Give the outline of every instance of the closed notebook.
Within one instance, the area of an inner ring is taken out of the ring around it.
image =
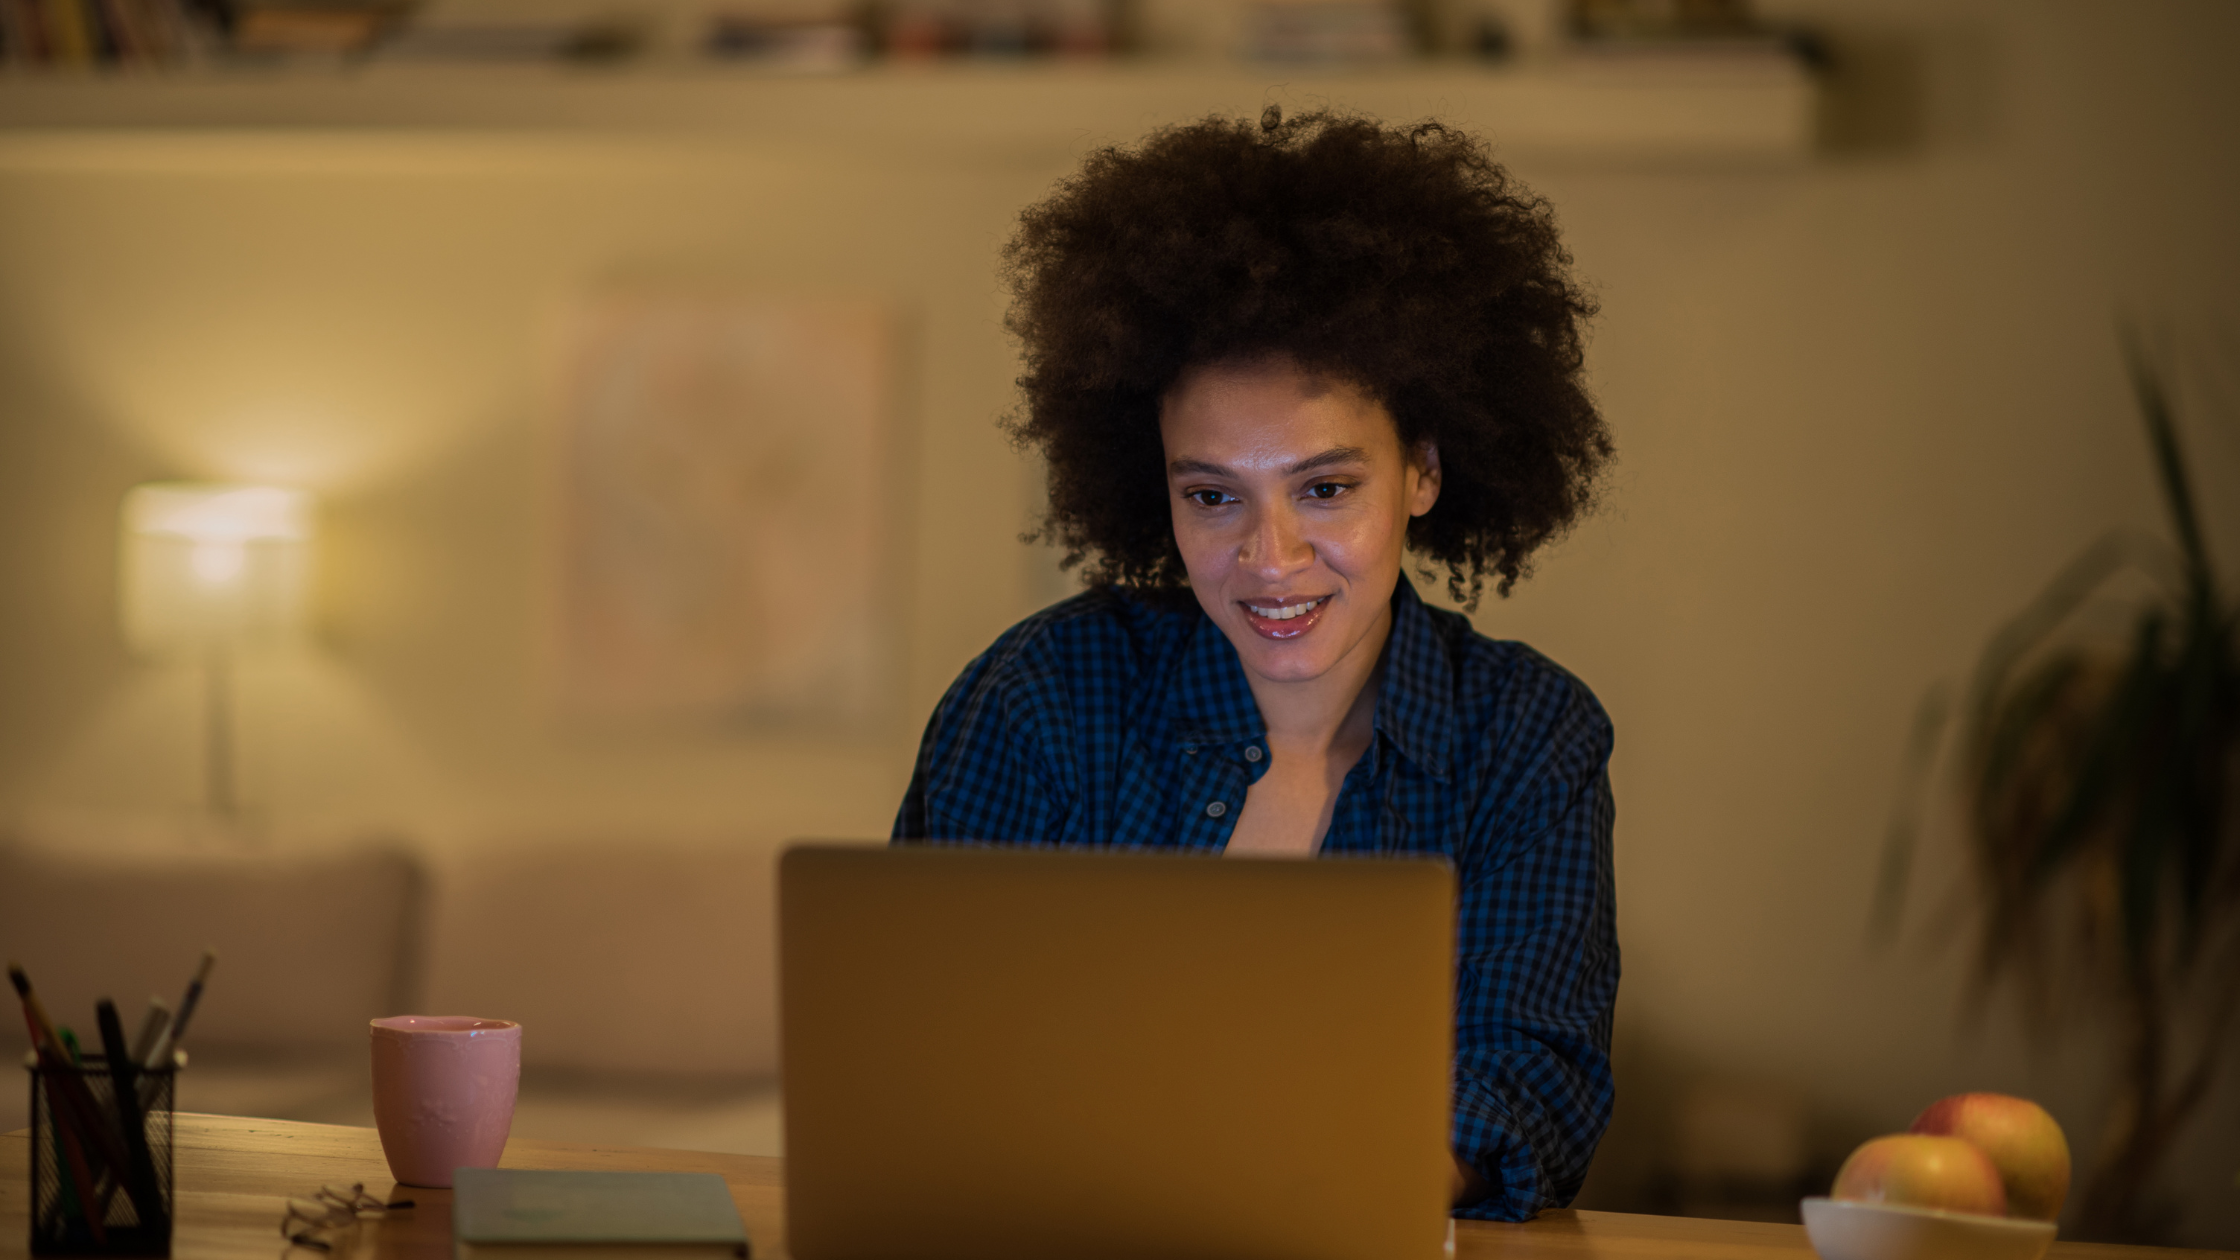
[[[456,1172],[453,1223],[456,1260],[742,1260],[750,1254],[745,1231],[724,1179],[712,1173],[571,1171],[462,1168]]]

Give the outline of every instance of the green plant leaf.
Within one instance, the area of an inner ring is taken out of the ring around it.
[[[2064,566],[2024,610],[2001,626],[1980,655],[1970,686],[1968,708],[1973,724],[1980,731],[2008,684],[2009,676],[2022,660],[2039,647],[2111,577],[2129,568],[2160,578],[2161,564],[2170,554],[2166,545],[2118,530],[2101,536]]]
[[[1916,709],[1901,770],[1900,786],[1887,827],[1876,892],[1869,918],[1869,940],[1885,943],[1895,938],[1900,922],[1919,835],[1921,803],[1949,722],[1951,706],[1948,686],[1941,683],[1925,692]]]
[[[1996,800],[2006,792],[2023,761],[2030,742],[2050,715],[2065,703],[2086,668],[2082,656],[2074,652],[2057,655],[2041,662],[1995,702],[1984,724],[1988,731],[1978,751],[1978,783],[1985,799]]]
[[[2032,890],[2045,885],[2127,787],[2136,788],[2126,772],[2135,770],[2138,750],[2147,742],[2154,717],[2154,702],[2160,691],[2162,645],[2167,622],[2162,609],[2151,606],[2142,612],[2120,683],[2093,723],[2067,798],[2055,814],[2032,861],[2025,882]]]
[[[2145,1170],[2166,1155],[2171,1134],[2198,1102],[2240,1006],[2240,844],[2235,838],[2228,780],[2240,767],[2240,610],[2227,600],[2212,565],[2169,393],[2128,328],[2122,346],[2175,546],[2134,544],[2111,535],[2079,555],[1984,647],[1962,708],[1968,802],[1983,929],[1976,976],[2017,982],[2033,1022],[2067,989],[2094,994],[2121,1023],[2121,1066],[2110,1156],[2084,1196],[2085,1218],[2104,1231],[2127,1218]],[[2134,600],[2130,643],[2113,653],[2062,637],[2078,609],[2126,566],[2156,577],[2156,592]],[[2192,1072],[2172,1063],[2181,1027],[2199,1042]]]
[[[2132,329],[2122,330],[2124,354],[2146,428],[2163,494],[2189,573],[2207,582],[2211,569],[2195,506],[2186,464],[2164,388]]]

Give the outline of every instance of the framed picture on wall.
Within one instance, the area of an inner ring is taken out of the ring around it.
[[[892,447],[898,321],[889,305],[864,300],[679,289],[609,292],[580,302],[564,323],[554,453],[556,562],[552,644],[556,697],[567,713],[597,717],[827,726],[857,726],[884,710],[894,674],[893,616],[894,453]]]

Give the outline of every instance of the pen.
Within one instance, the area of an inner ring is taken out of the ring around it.
[[[172,1009],[159,997],[151,996],[148,1011],[131,1049],[131,1060],[146,1071],[152,1073],[168,1066],[169,1042],[166,1036],[172,1026]],[[144,1111],[156,1104],[158,1090],[157,1077],[144,1075],[139,1083],[140,1101]]]
[[[215,963],[215,950],[206,948],[179,1006],[167,1029],[159,1035],[152,1049],[137,1061],[146,1070],[158,1070],[169,1060],[173,1046],[181,1040],[198,1003],[206,980]]]
[[[174,1042],[182,1039],[188,1023],[194,1013],[206,981],[214,964],[216,956],[214,949],[206,948],[172,1022],[172,1038]]]
[[[122,1129],[129,1170],[118,1170],[141,1226],[158,1228],[164,1220],[164,1211],[142,1115],[137,1080],[137,1066],[132,1061],[116,1008],[112,1000],[104,997],[97,1002],[96,1011],[110,1076],[118,1124]]]
[[[106,1216],[108,1206],[116,1187],[111,1178],[105,1175],[96,1175],[91,1179],[95,1197],[91,1201],[91,1210],[86,1213],[89,1218]],[[58,1029],[59,1038],[71,1067],[80,1071],[82,1082],[83,1053],[80,1041],[72,1029],[66,1025]]]
[[[171,1025],[171,1007],[159,997],[151,996],[143,1022],[132,1043],[131,1054],[132,1061],[147,1067],[156,1066],[148,1061],[154,1050],[159,1036]]]

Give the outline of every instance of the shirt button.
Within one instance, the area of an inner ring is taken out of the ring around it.
[[[1263,751],[1258,745],[1248,745],[1244,751],[1244,756],[1247,761],[1256,763],[1260,761],[1264,755]]]
[[[1226,813],[1227,808],[1225,802],[1217,800],[1206,804],[1205,813],[1208,817],[1218,819]]]

